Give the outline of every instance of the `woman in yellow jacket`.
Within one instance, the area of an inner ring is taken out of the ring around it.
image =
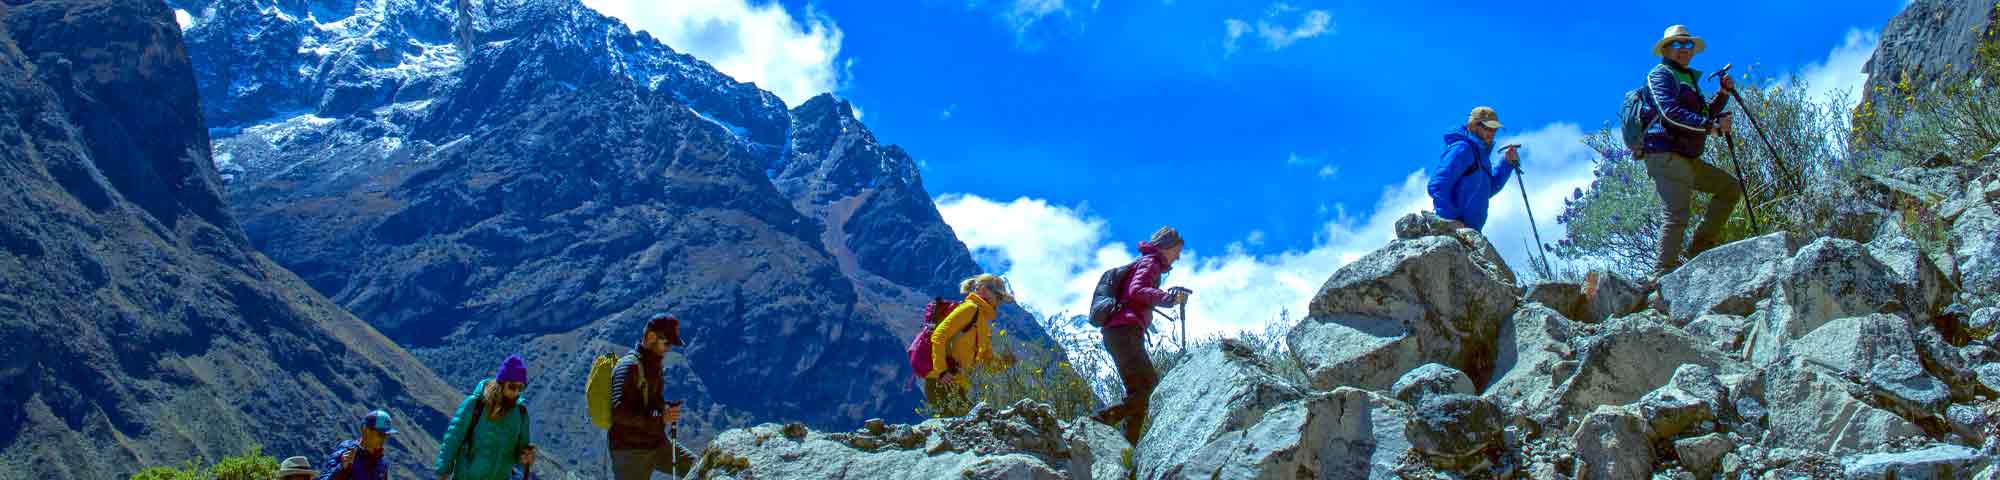
[[[998,366],[992,343],[992,324],[997,315],[998,306],[1011,303],[1013,299],[1003,278],[990,274],[979,274],[961,282],[961,292],[968,296],[934,327],[931,337],[931,370],[925,381],[926,401],[936,417],[963,416],[970,407],[967,395],[971,384],[967,375],[973,368]]]

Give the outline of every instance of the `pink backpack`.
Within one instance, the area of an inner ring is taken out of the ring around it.
[[[906,349],[913,373],[920,378],[928,377],[933,368],[931,361],[933,328],[962,302],[946,300],[942,298],[935,298],[923,309],[924,326]],[[962,335],[970,328],[969,324],[956,335]]]

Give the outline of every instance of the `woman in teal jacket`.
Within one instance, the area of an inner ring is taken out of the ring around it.
[[[507,480],[517,465],[522,466],[523,479],[533,479],[531,469],[534,462],[534,448],[530,442],[529,421],[525,400],[520,398],[528,374],[520,356],[509,356],[493,379],[483,380],[459,406],[440,443],[435,472],[440,479],[463,480]]]

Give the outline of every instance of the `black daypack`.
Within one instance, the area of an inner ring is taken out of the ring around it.
[[[1093,326],[1102,328],[1110,318],[1123,308],[1122,298],[1124,286],[1129,279],[1133,266],[1132,262],[1128,264],[1110,269],[1102,273],[1094,291],[1089,311],[1089,321]]]

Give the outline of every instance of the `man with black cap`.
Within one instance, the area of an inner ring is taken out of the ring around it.
[[[386,439],[398,432],[392,423],[392,418],[388,412],[377,409],[361,417],[357,426],[357,434],[359,438],[343,441],[323,462],[318,476],[319,480],[387,480],[387,464],[384,460]]]
[[[633,352],[621,358],[613,371],[611,397],[612,424],[607,433],[615,478],[619,480],[648,480],[655,471],[680,476],[687,474],[696,459],[691,453],[666,436],[668,425],[677,423],[680,413],[679,401],[670,403],[664,399],[662,359],[674,346],[684,346],[679,334],[678,319],[666,314],[655,314],[646,324],[642,339]]]

